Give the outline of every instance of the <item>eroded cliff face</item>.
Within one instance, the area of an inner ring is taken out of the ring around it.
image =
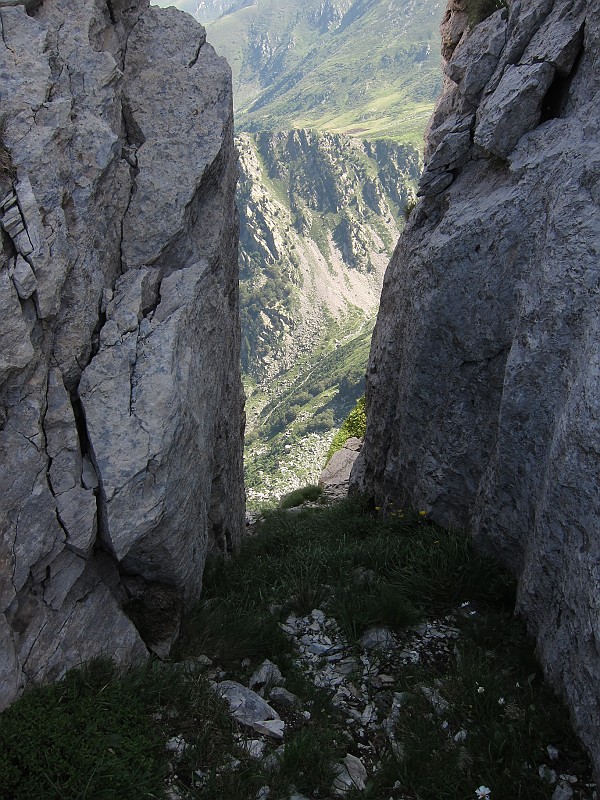
[[[379,505],[410,502],[447,527],[471,529],[480,548],[496,556],[519,575],[518,604],[537,640],[540,656],[550,679],[566,697],[577,728],[600,770],[600,545],[598,467],[600,460],[600,273],[600,2],[596,0],[518,0],[465,33],[464,3],[452,0],[443,33],[446,85],[431,122],[421,197],[387,271],[368,373],[368,430],[362,458],[353,482],[376,496]]]
[[[146,645],[163,651],[176,633],[178,606],[199,595],[207,550],[234,548],[243,529],[242,430],[237,280],[237,226],[230,70],[205,41],[204,28],[179,11],[148,8],[148,0],[55,0],[19,5],[0,0],[0,110],[4,123],[0,179],[1,254],[0,259],[0,708],[12,701],[27,680],[54,679],[70,667],[101,653],[125,664],[146,657]]]

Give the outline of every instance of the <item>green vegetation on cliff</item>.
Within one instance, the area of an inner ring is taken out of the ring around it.
[[[333,454],[343,448],[347,440],[353,437],[359,439],[364,438],[366,431],[366,403],[365,396],[362,396],[342,424],[339,430],[334,436],[326,457],[326,462],[330,459]]]
[[[316,480],[323,465],[334,431],[341,425],[364,392],[364,374],[369,350],[373,320],[369,320],[358,334],[353,333],[335,346],[325,337],[320,351],[294,366],[285,376],[285,382],[275,387],[271,397],[260,387],[247,384],[247,407],[248,421],[246,447],[246,482],[249,505],[253,506],[277,499],[284,493]]]

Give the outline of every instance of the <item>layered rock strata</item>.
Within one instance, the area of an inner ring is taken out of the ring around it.
[[[180,11],[149,8],[147,0],[44,0],[43,4],[0,2],[0,105],[2,138],[0,156],[0,572],[0,708],[16,697],[26,682],[56,678],[72,666],[100,654],[128,664],[146,656],[148,646],[165,651],[176,632],[178,606],[199,596],[206,551],[231,549],[238,542],[244,523],[241,457],[242,397],[239,370],[236,185],[230,70],[205,41],[204,29]]]
[[[600,456],[600,188],[600,4],[599,0],[515,0],[469,31],[466,27],[465,1],[451,0],[443,32],[446,85],[431,122],[419,200],[388,269],[368,369],[366,442],[352,481],[375,496],[379,505],[410,502],[447,527],[470,529],[479,547],[499,558],[519,576],[518,606],[534,635],[548,677],[565,696],[577,728],[600,770],[600,493],[598,483]]]

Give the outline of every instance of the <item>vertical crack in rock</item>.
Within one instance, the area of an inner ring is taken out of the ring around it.
[[[206,41],[206,37],[207,36],[203,35],[200,40],[195,54],[191,61],[189,62],[188,67],[190,68],[194,67],[197,63],[200,56],[200,52]]]
[[[106,0],[107,7],[111,22],[115,27],[117,23],[117,19],[113,8],[113,4],[112,0]]]

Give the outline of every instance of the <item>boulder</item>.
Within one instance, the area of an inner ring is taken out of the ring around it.
[[[362,446],[362,441],[354,437],[350,437],[341,449],[334,453],[321,473],[319,479],[319,485],[322,486],[326,493],[338,495],[347,493],[349,479],[352,468],[357,458]]]

